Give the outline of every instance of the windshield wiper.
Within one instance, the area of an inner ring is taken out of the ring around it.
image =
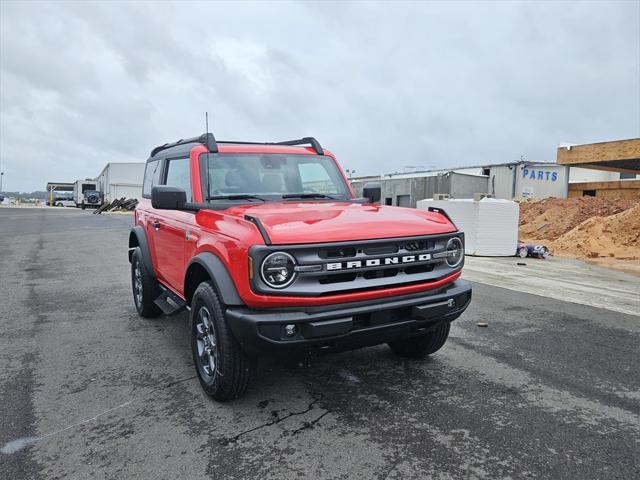
[[[254,200],[252,199],[263,201],[261,202],[266,202],[266,199],[259,196],[246,194],[238,194],[234,195],[224,195],[208,196],[206,200]]]
[[[299,198],[303,199],[308,198],[323,198],[327,199],[338,200],[336,197],[320,193],[298,193],[296,194],[288,194],[282,195],[282,198],[285,199]]]

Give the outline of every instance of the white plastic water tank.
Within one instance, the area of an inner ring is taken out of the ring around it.
[[[484,256],[515,256],[518,239],[519,205],[515,201],[489,198],[485,198],[477,202],[471,199],[434,200],[430,199],[421,200],[417,202],[417,209],[426,210],[430,207],[436,207],[445,210],[457,227],[465,233],[465,253],[469,255]]]

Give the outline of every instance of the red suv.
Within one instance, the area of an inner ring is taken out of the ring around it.
[[[366,183],[362,198],[356,198],[334,156],[313,138],[275,143],[221,142],[210,133],[153,148],[146,165],[142,199],[135,212],[135,224],[128,239],[134,302],[140,316],[147,317],[177,313],[186,308],[190,313],[192,354],[203,390],[219,401],[241,397],[255,374],[257,356],[279,353],[330,351],[387,343],[398,356],[423,357],[440,349],[447,339],[451,322],[461,315],[471,301],[471,285],[459,278],[464,261],[464,236],[441,209],[427,211],[379,205],[381,185]]]

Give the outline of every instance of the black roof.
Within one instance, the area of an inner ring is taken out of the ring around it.
[[[156,147],[151,151],[149,161],[150,161],[162,151],[164,156],[174,154],[181,154],[189,152],[195,146],[200,144],[206,146],[211,153],[218,153],[218,144],[266,145],[279,145],[283,146],[310,145],[318,155],[324,155],[324,151],[318,141],[313,137],[305,137],[301,139],[278,142],[256,142],[234,141],[217,141],[212,133],[206,133],[199,136],[185,139],[181,139],[175,142],[164,144]]]

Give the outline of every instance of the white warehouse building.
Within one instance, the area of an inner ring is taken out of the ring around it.
[[[122,197],[140,199],[142,198],[142,186],[145,167],[146,163],[133,162],[127,163],[109,163],[104,167],[102,171],[95,179],[99,184],[99,188],[103,193],[105,202],[109,202]]]

